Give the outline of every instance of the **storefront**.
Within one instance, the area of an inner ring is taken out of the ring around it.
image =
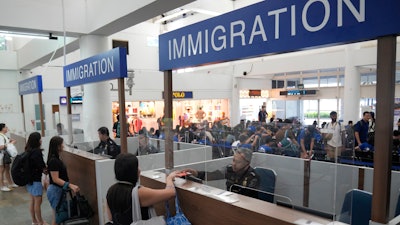
[[[240,119],[248,120],[253,121],[257,121],[258,119],[258,114],[261,109],[262,105],[266,105],[267,107],[267,112],[269,116],[268,120],[272,115],[272,111],[270,111],[271,108],[267,106],[267,103],[268,97],[268,90],[240,90],[240,99],[239,103],[240,107]]]
[[[196,100],[185,98],[181,98],[177,95],[174,95],[173,108],[173,128],[177,125],[183,126],[187,126],[195,122],[195,124],[206,121],[207,125],[208,124],[222,119],[224,124],[230,126],[229,116],[229,99],[223,99]],[[127,120],[130,126],[130,132],[134,132],[137,133],[141,128],[145,127],[149,130],[150,128],[159,129],[162,122],[162,118],[164,113],[164,101],[133,101],[125,103]],[[116,117],[119,113],[119,102],[112,102],[113,121],[117,121]],[[183,93],[189,94],[186,92],[180,92]]]

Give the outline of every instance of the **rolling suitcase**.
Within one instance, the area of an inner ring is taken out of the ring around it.
[[[84,218],[74,218],[76,219],[71,219],[63,222],[62,225],[90,225],[89,220],[90,219]]]

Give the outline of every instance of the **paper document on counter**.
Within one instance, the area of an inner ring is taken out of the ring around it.
[[[193,187],[188,189],[188,190],[204,195],[220,200],[227,203],[233,203],[238,201],[240,200],[232,195],[233,193],[219,189],[203,186],[201,187]]]

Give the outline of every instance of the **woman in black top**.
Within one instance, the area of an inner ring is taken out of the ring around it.
[[[29,156],[29,160],[32,178],[32,182],[26,185],[26,187],[31,196],[30,211],[31,216],[33,225],[38,225],[47,224],[49,223],[44,222],[41,215],[41,206],[42,200],[43,188],[41,180],[43,171],[44,173],[46,168],[45,163],[43,159],[43,152],[42,154],[43,149],[40,148],[42,143],[41,138],[41,134],[37,132],[32,132],[29,137],[27,143],[25,147],[25,151],[30,152]]]
[[[118,155],[115,161],[114,168],[115,176],[118,182],[110,187],[107,193],[108,216],[110,221],[111,219],[114,225],[130,225],[132,222],[132,190],[137,184],[140,174],[140,170],[138,166],[138,160],[136,156],[128,153]],[[139,186],[138,195],[141,208],[141,212],[142,220],[146,220],[149,219],[148,211],[148,207],[160,202],[163,202],[175,196],[175,190],[173,180],[177,175],[178,171],[174,171],[167,176],[165,189],[153,189],[142,186]]]
[[[61,197],[62,193],[62,187],[69,188],[75,192],[79,192],[79,186],[69,183],[69,180],[66,166],[61,159],[60,154],[64,149],[63,138],[56,136],[51,138],[49,146],[48,158],[47,163],[50,176],[50,185],[47,191],[47,196],[51,206],[53,209],[53,216],[52,225],[56,225],[55,218],[55,210],[58,203]]]

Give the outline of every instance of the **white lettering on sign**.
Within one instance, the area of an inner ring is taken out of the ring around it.
[[[36,90],[37,88],[37,84],[35,80],[31,80],[24,83],[21,83],[19,86],[19,90],[20,92],[24,92],[32,90]]]
[[[68,69],[66,72],[66,78],[67,82],[71,82],[72,81],[85,79],[93,77],[110,73],[114,72],[114,58],[112,57],[105,57],[107,58],[102,58],[99,60],[87,63],[74,68]]]
[[[273,29],[274,39],[280,39],[283,33],[289,33],[289,31],[282,32],[281,29],[290,28],[290,35],[295,37],[299,28],[309,32],[317,32],[326,27],[332,16],[332,12],[331,5],[328,0],[308,0],[301,10],[301,17],[300,24],[296,24],[296,5],[276,9],[269,11],[262,15],[256,14],[251,22],[247,22],[243,20],[230,21],[229,25],[225,26],[218,24],[212,29],[199,30],[196,34],[188,34],[168,40],[168,59],[173,60],[180,59],[192,56],[206,54],[210,51],[219,52],[228,48],[233,49],[237,43],[242,46],[252,45],[255,38],[261,38],[262,42],[267,43],[268,41],[266,29]],[[337,0],[337,20],[335,20],[337,27],[342,27],[344,22],[343,19],[343,11],[349,11],[359,24],[366,21],[365,13],[366,9],[365,4],[365,0],[359,0],[358,10],[351,0]],[[315,12],[309,12],[315,9],[314,4],[322,6],[320,21],[316,24],[310,24],[309,19],[313,14],[315,17]],[[290,20],[290,27],[281,25],[282,18]],[[274,23],[273,27],[265,27],[266,22],[270,20]],[[245,31],[251,29],[250,33]]]

